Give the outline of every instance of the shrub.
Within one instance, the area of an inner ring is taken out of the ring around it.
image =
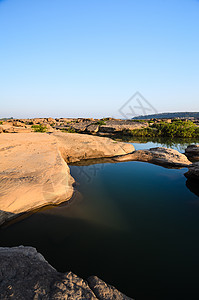
[[[46,126],[45,126],[41,124],[37,125],[32,125],[31,128],[33,128],[35,132],[43,132],[41,133],[46,132],[47,129]]]
[[[170,137],[172,138],[177,137],[184,138],[199,137],[199,129],[193,122],[189,121],[174,120],[172,123],[163,122],[157,123],[152,124],[150,127],[142,129],[138,129],[132,130],[128,132],[130,135],[135,136],[144,137],[142,136],[149,137]]]
[[[103,120],[101,120],[95,123],[98,125],[106,125],[106,122]]]
[[[65,128],[61,129],[62,132],[71,133],[76,133],[75,129],[71,127],[67,128]]]

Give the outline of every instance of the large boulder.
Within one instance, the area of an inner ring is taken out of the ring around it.
[[[199,160],[199,145],[190,145],[186,148],[185,152],[186,156],[191,160]]]
[[[0,136],[0,224],[23,213],[31,211],[46,205],[54,204],[58,204],[71,198],[73,191],[72,185],[74,181],[70,175],[69,168],[63,159],[57,145],[56,139],[48,134],[38,133],[21,133],[17,134],[4,134]]]
[[[19,246],[20,247],[6,248],[0,248],[0,300],[18,299],[22,300],[33,299],[43,299],[48,300],[52,299],[63,300],[65,299],[70,300],[102,300],[106,299],[113,300],[111,299],[120,300],[130,300],[131,298],[127,297],[118,291],[113,287],[108,285],[96,277],[90,277],[88,282],[79,277],[71,272],[68,272],[64,274],[58,272],[50,265],[48,263],[41,254],[37,252],[35,248]]]
[[[153,163],[159,165],[161,165],[167,167],[186,167],[190,165],[191,165],[191,163],[184,154],[179,153],[178,151],[173,149],[161,147],[156,147],[158,148],[151,148],[148,150],[139,150],[129,154],[115,158],[113,159],[116,161],[120,161],[118,162],[125,161],[139,161]]]
[[[97,133],[99,130],[99,125],[95,124],[90,124],[92,125],[87,126],[86,131],[92,133]]]
[[[90,121],[80,121],[76,123],[72,123],[68,125],[69,127],[73,129],[77,132],[85,132],[88,126],[92,124],[92,122]]]
[[[187,168],[189,169],[188,172],[185,173],[185,176],[188,178],[192,179],[199,180],[199,162],[197,162],[192,164]]]

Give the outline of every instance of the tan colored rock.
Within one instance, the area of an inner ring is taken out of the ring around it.
[[[95,124],[90,124],[92,125],[87,126],[86,131],[92,133],[97,133],[99,130],[99,125]]]
[[[22,122],[17,121],[13,121],[13,126],[18,127],[25,127],[25,124]]]
[[[124,161],[139,161],[153,163],[159,165],[170,167],[186,167],[190,165],[191,165],[191,163],[184,154],[182,154],[176,150],[175,150],[168,148],[160,147],[156,147],[158,148],[151,148],[148,150],[140,150],[136,151],[131,154],[128,154],[120,157],[114,158],[114,160],[119,162]]]
[[[47,118],[47,122],[52,123],[56,123],[55,119],[51,118]]]
[[[85,159],[103,157],[111,157],[117,155],[123,155],[131,152],[135,149],[132,144],[119,143],[107,138],[103,138],[86,135],[57,132],[52,134],[42,133],[34,133],[2,134],[0,137],[0,224],[22,213],[34,210],[43,206],[53,204],[57,204],[70,199],[73,193],[73,188],[72,186],[73,180],[69,172],[69,168],[66,162],[70,162],[79,161]]]
[[[73,195],[73,188],[72,186],[73,180],[70,175],[68,166],[64,161],[58,149],[56,139],[48,134],[36,133],[30,133],[26,134],[20,133],[18,134],[3,134],[0,138],[0,220],[0,224],[9,219],[18,215],[38,208],[50,204],[57,204],[67,200]]]
[[[23,125],[25,126],[23,127],[18,127],[6,124],[4,125],[0,125],[1,130],[6,133],[27,133],[32,132],[32,131],[31,127]]]
[[[124,155],[131,152],[135,150],[134,146],[130,144],[115,141],[109,138],[102,137],[83,134],[71,133],[54,132],[52,135],[57,138],[58,144],[59,142],[59,147],[63,157],[67,163],[80,161],[83,160],[97,158],[114,157],[112,156]]]

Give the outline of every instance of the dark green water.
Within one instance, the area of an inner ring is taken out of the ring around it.
[[[199,299],[199,196],[199,190],[198,183],[190,183],[186,186],[185,169],[177,170],[172,170],[141,162],[127,162],[115,164],[102,164],[82,167],[72,166],[71,171],[78,184],[77,188],[82,196],[77,198],[68,205],[58,207],[41,211],[30,217],[1,230],[0,235],[0,246],[30,245],[36,247],[56,269],[63,272],[71,270],[86,279],[89,275],[96,275],[113,285],[126,294],[138,300],[153,299],[184,299],[188,300]],[[145,146],[140,144],[140,148]]]

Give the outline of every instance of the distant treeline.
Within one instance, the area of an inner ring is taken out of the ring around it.
[[[146,128],[140,129],[128,130],[128,131],[124,133],[130,136],[145,137],[158,137],[177,138],[175,137],[182,138],[199,138],[199,127],[194,124],[193,122],[189,121],[174,120],[172,123],[163,122],[155,123],[152,122],[150,126]]]
[[[137,120],[140,119],[155,119],[153,118],[160,119],[165,119],[182,118],[199,118],[199,112],[177,112],[173,113],[163,113],[148,115],[134,117],[133,119]]]

